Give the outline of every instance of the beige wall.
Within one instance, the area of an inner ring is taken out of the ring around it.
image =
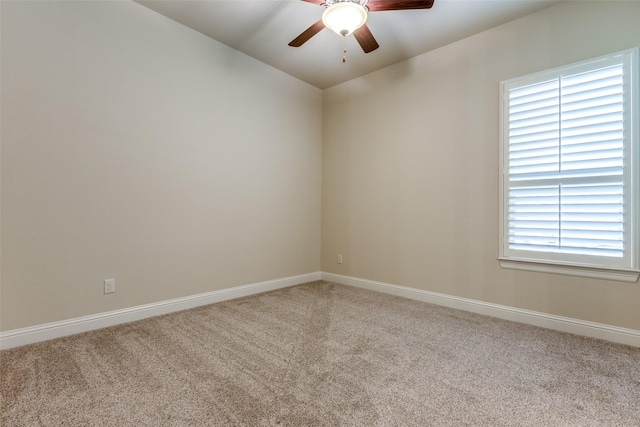
[[[500,269],[498,262],[498,81],[634,46],[640,42],[640,2],[568,2],[323,92],[131,2],[2,2],[1,158],[0,327],[3,331],[251,283],[321,270],[640,330],[640,285]],[[118,293],[102,295],[102,280],[116,277]],[[335,263],[337,253],[345,256],[344,265]]]
[[[410,60],[324,91],[324,112],[322,244],[322,271],[347,275],[628,328],[640,329],[640,285],[619,282],[501,269],[498,263],[498,181],[499,81],[636,46],[640,43],[640,1],[628,2],[566,2]],[[336,254],[344,254],[344,264],[336,264]]]
[[[1,178],[2,182],[0,327],[3,331],[277,278],[318,271],[320,266],[320,237],[322,92],[132,2],[2,2]],[[117,293],[103,296],[102,287],[104,278],[117,279]]]

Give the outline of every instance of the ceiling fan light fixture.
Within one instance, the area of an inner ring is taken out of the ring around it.
[[[322,21],[326,27],[338,34],[343,36],[347,36],[365,24],[367,17],[367,12],[365,8],[358,3],[347,1],[342,1],[331,5],[323,12]]]

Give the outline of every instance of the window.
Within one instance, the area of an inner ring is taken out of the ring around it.
[[[559,68],[501,82],[501,233],[500,260],[503,267],[614,279],[635,282],[638,278],[640,242],[639,206],[640,200],[640,146],[638,142],[638,81],[638,48]]]

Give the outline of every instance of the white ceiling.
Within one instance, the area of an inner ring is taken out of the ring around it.
[[[324,89],[456,41],[557,3],[559,0],[436,0],[431,9],[406,11],[388,11],[369,13],[367,24],[380,46],[377,50],[365,55],[352,35],[344,39],[326,28],[299,48],[289,47],[288,43],[321,17],[324,7],[298,0],[136,0],[138,3],[319,88]],[[347,62],[342,64],[343,48],[347,47]]]

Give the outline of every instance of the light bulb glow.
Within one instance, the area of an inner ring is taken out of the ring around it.
[[[328,7],[324,12],[322,16],[322,20],[325,26],[340,35],[347,36],[365,24],[367,17],[367,12],[365,8],[359,4],[347,1],[336,3]]]

